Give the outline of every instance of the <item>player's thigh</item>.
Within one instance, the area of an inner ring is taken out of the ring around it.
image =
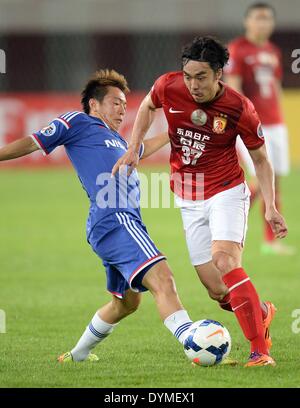
[[[155,293],[170,291],[171,292],[176,292],[176,288],[173,274],[165,259],[160,261],[150,267],[143,277],[142,281],[142,285],[146,288]]]
[[[248,224],[248,216],[250,200],[250,190],[245,182],[237,186],[215,195],[210,202],[209,224],[213,243],[212,247],[215,252],[216,244],[214,241],[224,241],[224,244],[220,244],[217,246],[226,245],[226,241],[240,244],[242,248],[245,241]],[[229,246],[235,247],[237,246],[229,243]]]
[[[112,297],[112,301],[116,307],[125,311],[129,313],[134,312],[139,306],[142,298],[142,294],[140,293],[134,292],[130,289],[127,289],[125,293],[123,298],[121,299],[115,296]]]
[[[93,249],[102,260],[106,269],[107,281],[107,288],[112,294],[123,299],[128,288],[136,292],[146,291],[147,289],[140,284],[143,276],[151,266],[165,257],[157,248],[149,236],[146,228],[140,219],[135,218],[126,213],[118,213],[112,215],[105,235],[101,237],[101,229],[104,226],[99,226],[99,230],[95,227],[89,239]]]
[[[110,292],[114,298],[121,300],[123,300],[125,296],[126,292],[129,288],[129,285],[127,281],[123,276],[119,270],[113,265],[106,261],[102,261],[105,268],[106,276],[106,284],[108,292]]]
[[[205,203],[196,207],[188,208],[181,208],[181,212],[186,241],[187,246],[191,262],[193,266],[202,265],[207,263],[211,261],[211,244],[212,238],[209,223],[207,212],[205,207]]]
[[[121,229],[119,233],[120,237],[122,234],[122,247],[114,261],[115,265],[129,284],[131,290],[138,292],[148,290],[142,283],[145,274],[146,276],[151,269],[167,258],[159,251],[149,235],[145,226],[141,220],[133,219],[129,214],[124,214],[120,225]]]

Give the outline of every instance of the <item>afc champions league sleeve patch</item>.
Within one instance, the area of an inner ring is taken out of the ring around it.
[[[47,137],[54,135],[56,131],[56,125],[53,123],[52,122],[49,126],[45,127],[41,130],[41,134],[42,134]]]
[[[257,134],[259,138],[264,139],[264,136],[262,127],[261,123],[259,123],[257,129]]]

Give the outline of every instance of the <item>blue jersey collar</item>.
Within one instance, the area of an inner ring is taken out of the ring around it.
[[[89,115],[89,116],[99,122],[108,129],[111,130],[109,126],[101,119],[95,116]]]
[[[126,140],[117,132],[112,129],[101,119],[100,119],[97,117],[90,115],[89,116],[97,121],[104,127],[105,127],[113,133],[113,134],[119,138],[124,142],[125,142],[128,147],[128,144]]]

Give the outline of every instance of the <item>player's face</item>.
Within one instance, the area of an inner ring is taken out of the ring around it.
[[[109,86],[107,93],[101,102],[96,101],[95,109],[97,114],[112,130],[118,131],[123,121],[125,115],[126,109],[126,98],[124,93],[117,87]]]
[[[183,68],[183,76],[185,84],[186,85],[194,100],[198,103],[203,103],[208,102],[214,98],[218,90],[218,84],[221,77],[222,71],[215,73],[211,68],[207,62],[201,62],[189,60]]]
[[[245,26],[247,33],[256,38],[264,40],[268,40],[272,34],[274,30],[275,22],[274,15],[273,11],[267,8],[253,9],[245,19]]]

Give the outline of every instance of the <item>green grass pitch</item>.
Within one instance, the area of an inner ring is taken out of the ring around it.
[[[160,321],[151,294],[145,294],[140,309],[121,323],[110,338],[105,340],[96,350],[101,362],[94,364],[79,363],[67,366],[58,365],[56,357],[73,346],[97,308],[110,299],[105,287],[105,274],[101,263],[85,241],[85,224],[88,208],[88,201],[73,171],[69,170],[42,171],[8,170],[2,168],[0,174],[1,195],[0,208],[0,308],[6,312],[7,334],[0,334],[0,387],[240,387],[300,387],[299,345],[300,335],[292,332],[292,310],[300,309],[299,290],[300,253],[291,257],[266,256],[260,255],[261,222],[258,205],[251,211],[243,266],[252,278],[262,299],[271,300],[278,306],[278,312],[272,326],[274,344],[272,353],[277,362],[277,367],[246,369],[242,366],[230,367],[193,368],[187,360],[179,343],[173,338]],[[189,261],[179,211],[175,209],[144,209],[143,217],[151,235],[159,247],[168,257],[169,264],[174,272],[179,293],[185,306],[194,320],[209,318],[221,321],[230,331],[233,343],[231,355],[244,363],[250,352],[233,314],[222,310],[208,298],[205,290],[198,281]],[[300,241],[300,221],[299,217],[300,199],[297,189],[300,173],[295,170],[283,182],[284,210],[290,229],[288,243],[297,247]]]

